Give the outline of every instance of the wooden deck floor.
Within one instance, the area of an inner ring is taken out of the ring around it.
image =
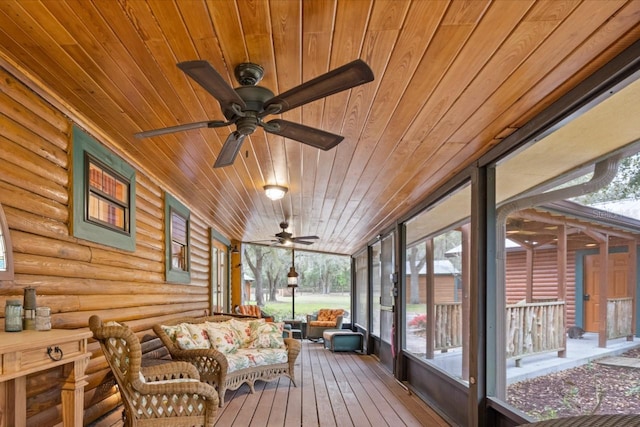
[[[252,395],[245,384],[239,390],[226,392],[226,405],[219,410],[215,426],[229,426],[356,426],[447,426],[449,425],[421,400],[408,392],[381,366],[375,358],[354,353],[333,353],[323,348],[322,344],[303,341],[303,348],[296,364],[297,388],[286,378],[270,382],[258,382],[255,387],[256,393]],[[94,427],[119,427],[123,425],[119,410],[90,425]]]

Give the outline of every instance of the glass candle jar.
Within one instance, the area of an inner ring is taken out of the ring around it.
[[[22,303],[18,300],[7,300],[5,308],[5,332],[17,332],[22,331]]]
[[[36,311],[35,324],[35,329],[41,331],[47,331],[51,329],[51,325],[50,308],[48,307],[37,307]]]

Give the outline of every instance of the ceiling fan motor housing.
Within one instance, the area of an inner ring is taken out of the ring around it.
[[[243,86],[250,85],[256,85],[262,78],[264,74],[264,69],[260,65],[252,63],[241,63],[235,67],[235,77],[238,82]]]

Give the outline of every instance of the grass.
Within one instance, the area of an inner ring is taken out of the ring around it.
[[[297,292],[295,296],[295,318],[301,320],[306,319],[306,315],[311,314],[322,308],[342,308],[348,311],[350,310],[350,294],[346,293],[334,294],[323,294],[301,293]],[[286,319],[291,319],[292,315],[292,298],[285,296],[278,296],[278,301],[274,302],[266,301],[263,311],[273,316],[277,322]]]

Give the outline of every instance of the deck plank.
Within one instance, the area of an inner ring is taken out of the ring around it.
[[[296,387],[287,377],[269,382],[258,381],[255,386],[255,393],[251,394],[248,386],[244,385],[237,390],[227,391],[225,398],[225,406],[219,409],[215,427],[246,426],[259,427],[266,426],[270,427],[367,426],[431,426],[444,427],[449,425],[437,413],[417,397],[403,388],[385,368],[374,357],[352,352],[332,352],[323,348],[322,344],[305,341],[295,367]],[[100,420],[91,423],[89,427],[122,427],[123,423],[119,416],[122,409],[121,405]]]

